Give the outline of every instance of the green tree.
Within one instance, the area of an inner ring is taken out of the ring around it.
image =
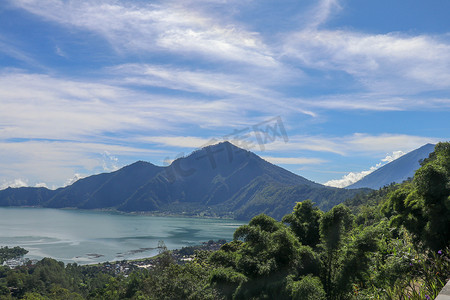
[[[248,279],[246,276],[230,267],[226,268],[222,267],[219,267],[212,270],[210,280],[211,284],[220,291],[221,294],[225,296],[226,299],[232,299],[234,293],[237,288],[244,283],[248,281]]]
[[[330,299],[336,299],[337,283],[337,279],[342,266],[342,252],[344,251],[343,246],[349,233],[352,228],[353,218],[349,208],[341,204],[341,205],[336,206],[328,212],[324,213],[321,219],[320,227],[322,255],[323,270],[322,273],[322,279],[326,293]]]
[[[218,294],[209,284],[210,277],[209,270],[196,263],[189,263],[183,266],[173,264],[163,269],[161,269],[155,272],[150,272],[146,278],[142,282],[139,289],[133,298],[138,298],[142,296],[146,299],[161,299],[174,300],[178,299],[182,300],[189,299],[220,299]]]
[[[3,264],[4,261],[11,259],[15,259],[21,257],[22,257],[28,253],[28,251],[27,250],[17,246],[12,248],[10,248],[7,246],[5,247],[0,247],[0,265]]]
[[[22,299],[27,300],[45,300],[50,299],[36,292],[27,292]]]
[[[294,208],[293,212],[283,217],[282,221],[289,224],[291,229],[297,237],[302,244],[310,246],[314,248],[320,241],[320,235],[319,228],[320,224],[321,212],[314,204],[311,200],[306,200],[302,202],[298,202]]]
[[[431,153],[429,158],[423,161],[422,166],[416,173],[412,182],[404,185],[390,196],[383,206],[383,210],[386,215],[392,218],[392,226],[404,225],[410,232],[414,234],[416,241],[435,251],[442,249],[450,244],[450,143],[437,143],[434,153]]]
[[[262,298],[290,299],[290,295],[286,287],[286,279],[288,275],[292,275],[296,278],[309,273],[318,273],[318,260],[311,248],[307,246],[302,246],[292,231],[285,225],[266,215],[262,214],[255,217],[246,225],[239,227],[235,232],[233,242],[223,245],[220,250],[211,255],[210,262],[218,268],[212,272],[211,282],[229,298],[241,299]]]
[[[49,299],[54,300],[83,300],[83,297],[77,293],[71,292],[67,289],[63,288],[59,286],[55,286],[51,288],[49,296]]]
[[[64,264],[63,262],[59,262],[53,259],[49,258],[45,258],[37,263],[31,275],[35,281],[42,281],[44,285],[46,290],[49,291],[53,286],[57,285],[63,288],[70,288],[70,284],[67,276],[66,275]]]
[[[378,229],[375,227],[369,226],[360,231],[356,230],[344,247],[346,251],[342,251],[343,258],[341,262],[342,266],[337,275],[335,288],[338,290],[333,294],[338,294],[340,298],[351,292],[353,284],[356,284],[364,288],[370,277],[369,269],[373,262],[374,252],[378,251],[379,233]]]
[[[302,277],[299,281],[292,280],[292,277],[288,277],[288,281],[287,288],[290,294],[292,300],[326,300],[326,294],[323,288],[322,283],[318,277],[314,277],[310,275]]]

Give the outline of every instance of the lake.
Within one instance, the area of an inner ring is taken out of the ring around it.
[[[135,259],[153,256],[158,252],[156,248],[160,240],[164,241],[168,249],[176,249],[191,245],[197,245],[204,241],[222,239],[231,240],[235,229],[245,223],[233,220],[151,216],[123,214],[111,212],[76,210],[64,210],[41,208],[22,208],[0,207],[0,246],[21,246],[29,251],[26,257],[32,259],[41,259],[46,256],[68,263],[86,264],[127,259]]]

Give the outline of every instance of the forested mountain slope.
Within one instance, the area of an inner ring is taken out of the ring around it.
[[[352,197],[360,191],[327,187],[306,179],[268,162],[251,152],[239,148],[228,142],[224,142],[197,150],[188,156],[175,160],[170,166],[162,167],[140,161],[114,172],[95,175],[79,180],[71,185],[54,191],[43,188],[31,188],[7,189],[0,192],[0,206],[39,206],[56,208],[113,209],[126,212],[148,212],[205,216],[231,217],[241,219],[248,219],[263,212],[278,219],[293,209],[296,202],[311,199],[322,209],[326,210]]]

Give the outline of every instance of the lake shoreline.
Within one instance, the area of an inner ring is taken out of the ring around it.
[[[0,207],[0,246],[19,246],[29,250],[27,258],[40,260],[45,257],[50,257],[66,263],[74,263],[86,265],[110,261],[131,260],[151,257],[157,254],[157,246],[159,241],[164,241],[169,250],[181,249],[182,247],[198,245],[209,240],[231,240],[236,228],[247,223],[231,219],[186,216],[125,213],[109,210],[54,209],[39,207]]]
[[[244,220],[239,220],[231,217],[221,216],[213,216],[193,214],[183,213],[177,213],[161,211],[140,211],[126,212],[115,209],[109,208],[88,209],[84,209],[73,207],[68,207],[58,208],[39,206],[0,206],[0,208],[26,208],[49,209],[62,210],[75,211],[98,212],[104,212],[125,215],[136,215],[162,217],[168,217],[191,218],[208,219],[227,220],[246,221]]]

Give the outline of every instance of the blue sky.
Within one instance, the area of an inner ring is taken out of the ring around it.
[[[421,145],[449,140],[450,84],[450,2],[445,0],[415,1],[384,1],[338,0],[308,1],[202,0],[131,1],[121,0],[5,0],[0,3],[0,187],[29,185],[53,188],[65,185],[80,177],[113,170],[141,159],[161,166],[206,144],[228,139],[295,173],[317,182],[343,186],[356,180],[368,172]],[[284,128],[287,135],[278,135],[261,146],[256,138],[267,125],[271,128]]]

